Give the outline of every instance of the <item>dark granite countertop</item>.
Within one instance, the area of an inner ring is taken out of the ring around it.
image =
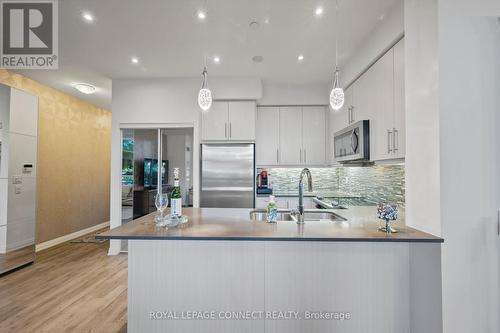
[[[154,220],[155,212],[96,236],[97,239],[158,240],[240,240],[263,241],[326,241],[411,242],[426,242],[441,243],[444,239],[404,226],[404,212],[400,213],[401,219],[393,226],[399,230],[399,233],[388,234],[378,231],[377,227],[382,225],[382,221],[375,218],[376,207],[370,206],[364,206],[331,211],[343,217],[346,221],[306,221],[302,226],[293,221],[284,221],[276,223],[269,223],[250,220],[249,214],[253,209],[194,208],[184,208],[182,212],[189,217],[189,222],[184,225],[172,228],[156,227]]]

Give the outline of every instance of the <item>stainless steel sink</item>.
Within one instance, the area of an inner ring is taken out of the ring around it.
[[[346,219],[334,213],[329,211],[319,210],[304,210],[304,221],[329,221],[333,222],[342,221],[346,221]],[[267,221],[267,210],[254,210],[250,212],[250,219],[256,221]],[[278,221],[297,221],[296,216],[292,215],[290,210],[278,210]]]
[[[250,219],[256,221],[267,221],[267,215],[268,215],[266,210],[255,210],[250,212]],[[278,213],[278,221],[296,221],[294,217],[289,210],[283,211],[279,210]]]

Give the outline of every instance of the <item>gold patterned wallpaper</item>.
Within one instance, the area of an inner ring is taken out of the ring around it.
[[[111,113],[105,109],[99,108],[18,74],[0,68],[0,82],[35,95],[39,97],[38,167],[37,182],[37,244],[105,222],[109,221],[111,121]]]

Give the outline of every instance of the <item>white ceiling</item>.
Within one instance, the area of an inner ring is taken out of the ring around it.
[[[176,77],[195,77],[201,75],[205,55],[210,58],[217,54],[222,62],[216,65],[208,61],[209,76],[257,76],[268,82],[309,83],[328,82],[331,78],[335,63],[335,0],[143,0],[59,0],[60,70],[43,70],[17,71],[36,80],[105,108],[111,109],[111,79],[121,78]],[[344,63],[356,51],[399,0],[339,0],[339,46],[340,64]],[[98,86],[98,92],[92,95],[83,95],[70,86],[76,82],[85,82]],[[86,23],[81,16],[86,10],[96,16],[93,23]],[[195,14],[205,7],[207,15],[206,21],[200,21]],[[322,17],[316,17],[314,11],[317,6],[321,6],[325,9]],[[254,63],[251,58],[256,55],[262,56],[265,60],[259,64]],[[140,64],[134,66],[130,60],[133,55],[140,59]],[[250,29],[252,20],[260,23],[259,29]],[[297,59],[298,54],[304,54],[304,61],[300,63]]]

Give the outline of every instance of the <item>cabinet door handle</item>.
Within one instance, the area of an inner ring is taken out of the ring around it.
[[[392,152],[391,145],[391,138],[392,130],[391,132],[388,128],[387,133],[387,153],[391,153]]]
[[[500,235],[500,208],[497,212],[497,235]]]
[[[397,129],[393,128],[393,150],[395,154],[398,150],[399,143],[398,141],[399,131]]]
[[[306,149],[304,149],[304,163],[307,163],[307,158]]]
[[[225,123],[225,138],[227,138],[227,123]]]
[[[351,108],[351,122],[354,122],[355,121],[354,106],[349,107]]]
[[[302,149],[300,149],[300,163],[302,163]]]
[[[231,124],[232,124],[230,121],[229,126],[229,138],[233,137],[232,136],[232,128]]]
[[[351,122],[351,120],[350,107],[348,107],[347,112],[348,110],[347,116],[348,114],[348,124],[352,123]]]
[[[279,149],[277,149],[276,152],[276,161],[279,165]]]

